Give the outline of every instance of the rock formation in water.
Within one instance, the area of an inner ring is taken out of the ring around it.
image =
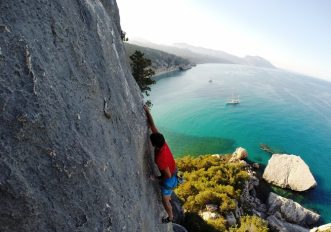
[[[33,0],[1,0],[0,5],[0,175],[0,232],[27,231],[171,231],[170,225],[162,225],[159,221],[163,212],[157,185],[147,179],[152,169],[148,141],[147,125],[142,107],[142,99],[139,89],[130,73],[120,35],[121,31],[117,6],[115,0],[101,0],[97,1],[85,0]]]
[[[246,163],[246,169],[250,177],[248,181],[246,181],[241,193],[239,205],[238,203],[235,210],[235,216],[238,220],[243,215],[249,213],[255,215],[268,221],[269,227],[271,231],[284,232],[308,232],[309,228],[319,222],[320,215],[310,210],[303,207],[299,204],[290,199],[288,199],[280,196],[270,191],[267,201],[263,202],[258,196],[260,181],[256,172],[253,167],[254,164],[250,164]],[[230,160],[238,156],[237,152],[234,152]],[[229,216],[227,219],[228,223],[232,221]],[[244,160],[235,159],[244,164]],[[326,224],[324,228],[328,228]]]
[[[331,223],[329,223],[318,227],[316,227],[310,230],[310,232],[330,232],[331,230]]]
[[[299,204],[290,199],[285,198],[277,195],[277,194],[271,192],[269,195],[268,202],[267,201],[268,209],[268,214],[271,215],[275,214],[279,215],[279,217],[285,220],[290,223],[293,223],[298,225],[307,227],[317,223],[320,218],[320,215],[314,212],[303,207]]]
[[[274,215],[272,215],[267,218],[267,219],[269,227],[273,232],[309,232],[309,229],[295,224],[289,223],[280,219]]]
[[[248,153],[247,150],[241,147],[238,147],[232,155],[231,160],[230,158],[229,162],[236,162],[242,160],[243,160],[248,157]]]
[[[304,191],[316,186],[317,184],[307,165],[299,156],[283,154],[273,154],[271,158],[268,162],[268,164],[263,174],[263,177],[267,182],[283,188],[289,188],[296,191]]]

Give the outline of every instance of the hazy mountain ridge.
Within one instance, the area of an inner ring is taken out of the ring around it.
[[[242,58],[228,53],[227,52],[200,47],[194,46],[184,43],[177,43],[172,46],[162,45],[149,42],[145,41],[131,41],[131,43],[146,47],[152,48],[176,55],[187,59],[194,63],[219,63],[238,64],[254,66],[258,67],[271,68],[276,68],[272,63],[265,59],[261,57],[257,56],[251,56],[249,55]]]
[[[276,67],[267,60],[259,56],[246,56],[243,58],[246,62],[246,64],[255,66],[259,67],[276,68]]]
[[[124,43],[126,51],[126,54],[128,62],[130,62],[130,58],[129,57],[137,50],[142,52],[146,58],[150,59],[152,62],[152,68],[157,72],[155,73],[166,71],[176,70],[180,67],[186,66],[188,65],[192,65],[191,61],[185,58],[172,54],[159,50],[153,48],[140,46],[135,44],[128,43]]]

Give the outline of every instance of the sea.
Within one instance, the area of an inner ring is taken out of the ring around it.
[[[321,214],[321,223],[331,223],[331,82],[326,81],[278,69],[271,69],[231,64],[201,64],[187,71],[167,73],[155,77],[157,83],[152,86],[151,93],[149,97],[153,104],[152,113],[157,127],[164,135],[175,157],[178,158],[186,155],[225,154],[232,153],[238,147],[244,147],[249,152],[249,161],[260,163],[262,167],[266,165],[271,156],[260,148],[260,144],[266,144],[276,153],[282,153],[298,155],[307,163],[317,182],[317,187],[302,193],[277,190],[282,195],[291,198],[303,205]],[[240,104],[234,105],[226,104],[229,98],[240,96]]]

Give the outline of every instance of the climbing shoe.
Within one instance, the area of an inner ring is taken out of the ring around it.
[[[166,218],[162,218],[162,223],[166,224],[172,222],[172,219],[171,221],[169,217]]]

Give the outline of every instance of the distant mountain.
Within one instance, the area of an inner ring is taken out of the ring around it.
[[[174,54],[180,57],[182,57],[189,60],[190,62],[198,64],[201,63],[234,63],[230,61],[225,59],[213,56],[211,56],[207,54],[202,54],[196,53],[186,48],[181,48],[173,46],[162,45],[148,42],[144,41],[130,41],[130,44],[131,43],[145,47],[147,47],[163,51],[169,53]]]
[[[248,65],[256,66],[260,67],[275,68],[277,68],[273,65],[267,60],[261,57],[257,56],[245,56],[244,59]]]
[[[196,64],[191,61],[182,57],[159,50],[148,47],[141,46],[134,44],[128,43],[124,43],[127,53],[127,58],[129,62],[131,62],[130,61],[129,57],[136,51],[134,50],[138,50],[142,52],[146,58],[150,59],[152,63],[152,67],[155,71],[157,73],[170,71],[177,70],[180,68],[190,66]]]
[[[271,68],[277,68],[265,59],[261,57],[257,56],[247,56],[243,58],[222,51],[210,49],[194,46],[184,43],[177,43],[172,46],[161,45],[149,42],[143,41],[131,41],[131,43],[138,44],[145,47],[149,47],[176,55],[187,59],[194,63],[221,63],[240,64],[260,67]]]
[[[228,61],[230,63],[238,64],[242,63],[242,59],[234,55],[221,51],[194,46],[184,43],[175,43],[174,46],[178,48],[185,49],[187,49],[195,53],[202,54],[210,57],[214,57],[219,59]]]

